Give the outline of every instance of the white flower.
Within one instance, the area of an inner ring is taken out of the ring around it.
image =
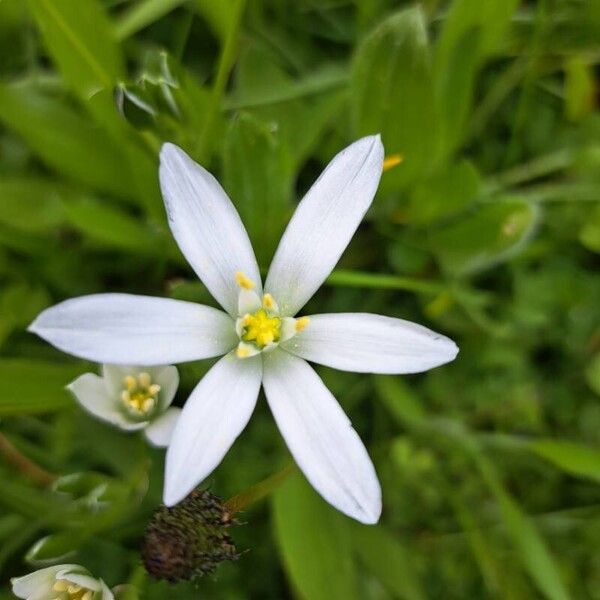
[[[365,524],[377,522],[381,509],[381,489],[367,452],[341,407],[306,360],[344,370],[375,373],[415,373],[452,361],[458,350],[452,341],[421,326],[398,319],[362,313],[326,314],[294,318],[334,268],[373,200],[382,171],[383,149],[379,135],[361,139],[337,155],[301,201],[283,236],[269,270],[263,290],[258,266],[247,234],[235,208],[215,178],[174,145],[166,143],[161,150],[160,180],[171,229],[176,241],[196,273],[226,312],[182,301],[119,294],[95,295],[69,300],[43,312],[29,329],[63,350],[94,361],[148,365],[195,360],[223,355],[194,389],[177,424],[167,453],[164,500],[168,506],[180,501],[217,466],[251,417],[262,382],[274,418],[297,463],[315,489],[336,508]]]
[[[45,568],[21,577],[11,579],[13,593],[19,598],[30,600],[114,600],[114,595],[102,580],[94,578],[86,569],[78,565],[64,564]]]
[[[181,410],[171,405],[180,380],[175,366],[145,367],[104,364],[102,378],[92,373],[83,374],[67,386],[81,406],[94,416],[127,431],[143,430],[148,441],[155,446],[164,447],[168,445]]]

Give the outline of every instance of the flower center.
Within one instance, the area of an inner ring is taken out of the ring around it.
[[[251,357],[263,352],[267,352],[273,349],[280,343],[287,341],[305,328],[309,322],[309,317],[296,318],[280,315],[279,306],[271,294],[265,293],[261,298],[254,290],[256,284],[242,272],[236,272],[235,278],[240,290],[238,301],[238,318],[236,322],[236,331],[240,340],[236,352],[237,357],[242,359]]]
[[[94,594],[93,591],[67,580],[61,579],[57,579],[53,586],[53,591],[60,593],[55,600],[92,600]]]
[[[279,341],[281,330],[281,319],[276,316],[270,316],[265,309],[261,309],[252,314],[248,314],[243,317],[242,323],[243,327],[241,339],[246,342],[252,342],[261,350],[268,345]]]
[[[136,416],[145,416],[155,408],[158,402],[158,394],[161,388],[160,385],[152,383],[150,374],[146,372],[138,373],[137,378],[131,375],[126,376],[123,381],[124,388],[121,394],[121,399],[127,410],[132,414]]]

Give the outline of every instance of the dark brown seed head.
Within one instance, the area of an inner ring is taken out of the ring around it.
[[[141,557],[148,573],[156,578],[176,582],[195,579],[214,572],[220,562],[237,560],[239,556],[227,529],[236,522],[218,497],[206,490],[196,490],[177,505],[172,507],[160,506],[148,524],[141,548]]]

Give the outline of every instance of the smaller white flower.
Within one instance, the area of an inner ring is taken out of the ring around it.
[[[81,406],[88,412],[97,418],[127,431],[143,430],[146,437],[151,444],[158,447],[168,446],[174,427],[182,409],[170,406],[172,402],[179,384],[179,375],[175,366],[142,367],[104,364],[102,368],[103,372],[102,377],[92,373],[83,374],[67,386]]]
[[[42,569],[21,577],[11,579],[13,593],[19,598],[27,600],[114,600],[114,596],[102,579],[95,578],[82,566],[71,564],[63,564]]]

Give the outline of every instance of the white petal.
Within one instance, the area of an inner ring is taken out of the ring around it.
[[[264,357],[264,372],[263,383],[267,399],[278,426],[294,458],[310,483],[330,504],[349,516],[363,523],[372,524],[378,521],[381,511],[381,490],[374,468],[366,450],[350,421],[317,374],[305,361],[279,349]]]
[[[171,365],[160,368],[155,367],[151,373],[152,378],[152,382],[162,386],[158,396],[160,410],[165,411],[171,404],[174,398],[179,385],[179,375],[176,367]]]
[[[268,273],[265,288],[277,300],[282,316],[293,316],[311,297],[331,272],[346,248],[373,199],[381,176],[384,151],[379,136],[370,136],[357,141],[338,154],[330,163],[299,204],[282,238]]]
[[[68,300],[43,311],[31,325],[29,329],[58,348],[70,354],[100,363],[152,365],[182,362],[217,356],[230,351],[237,342],[234,323],[230,317],[217,309],[193,303],[170,299],[122,294],[98,294]]]
[[[101,590],[101,581],[92,577],[86,573],[78,572],[73,572],[69,570],[57,572],[56,579],[62,579],[96,592]]]
[[[257,400],[262,374],[261,356],[239,360],[232,353],[224,357],[214,365],[196,387],[187,401],[175,429],[166,457],[164,503],[170,506],[180,501],[197,485],[207,477],[219,463],[248,422]]]
[[[247,313],[253,313],[262,308],[262,303],[260,298],[257,293],[253,290],[242,289],[239,291],[238,306],[238,310],[237,314],[241,316],[245,315]]]
[[[178,419],[181,413],[181,409],[176,407],[171,407],[162,414],[157,417],[144,429],[144,433],[149,442],[156,447],[167,447],[169,444]]]
[[[195,162],[184,151],[168,142],[161,148],[159,178],[171,230],[183,254],[211,293],[230,315],[237,315],[238,286],[235,277],[236,272],[241,271],[255,283],[260,294],[260,273],[248,235],[234,206],[216,179],[207,171]]]
[[[52,587],[56,578],[56,574],[66,569],[77,568],[81,568],[77,565],[57,565],[38,570],[21,577],[11,579],[13,593],[20,598],[32,600],[42,600],[49,597],[48,595],[52,592]]]
[[[101,377],[91,373],[86,373],[79,377],[66,387],[74,394],[78,403],[88,412],[94,416],[102,420],[112,424],[122,429],[131,431],[142,429],[148,422],[141,422],[129,421],[125,416],[123,412],[119,410],[119,398],[110,394],[105,382]]]
[[[421,372],[454,360],[458,352],[458,348],[452,340],[420,325],[405,320],[367,313],[340,313],[338,314],[324,314],[311,316],[309,323],[304,330],[282,345],[288,351],[307,360],[342,370],[368,373],[397,374]]]

